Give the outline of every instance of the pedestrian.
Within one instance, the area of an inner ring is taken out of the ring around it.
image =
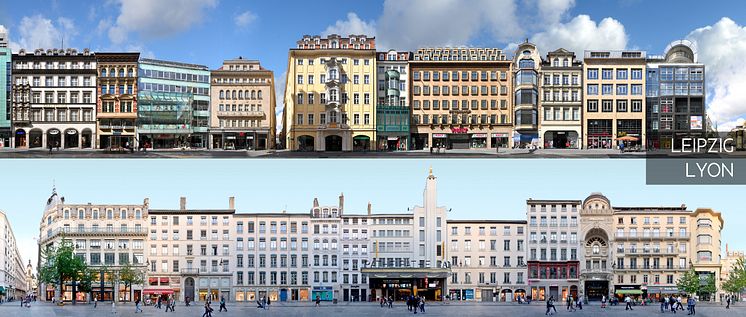
[[[111,314],[117,314],[116,303],[116,301],[112,299],[111,310]]]
[[[677,308],[681,310],[683,310],[683,306],[682,303],[683,299],[681,295],[679,295],[677,299]]]
[[[211,309],[209,301],[206,301],[204,305],[204,312],[202,316],[203,317],[211,317],[212,307]]]
[[[379,298],[380,307],[383,308],[384,306],[385,299],[382,297]]]
[[[552,315],[551,310],[552,309],[554,308],[553,301],[553,297],[551,297],[547,300],[546,305],[546,310],[545,315]],[[555,311],[556,313],[556,308]]]
[[[676,313],[676,299],[672,296],[674,295],[670,295],[669,300],[669,304],[670,310],[674,313]]]
[[[729,309],[730,307],[731,302],[731,298],[730,295],[727,295],[726,298],[726,309]]]
[[[222,312],[224,309],[227,313],[226,303],[225,305],[225,300],[224,296],[221,296],[219,310],[219,312]]]
[[[319,296],[317,296],[315,302],[315,307],[320,307],[320,303],[321,301]],[[391,304],[388,305],[391,306]]]
[[[578,295],[577,301],[577,305],[576,305],[578,309],[582,310],[583,309],[582,306],[582,295],[580,295],[579,297]]]
[[[267,297],[266,305],[266,309],[268,310],[271,304],[271,298]]]
[[[393,305],[393,298],[394,297],[390,296],[388,298],[388,308],[391,309]]]
[[[659,300],[660,304],[660,309],[661,313],[663,313],[665,312],[666,300],[665,296],[661,296]]]
[[[606,308],[606,304],[607,298],[605,295],[602,295],[601,308]]]
[[[97,308],[98,296],[95,296],[94,299],[94,309]]]
[[[633,310],[632,305],[632,301],[628,294],[624,300],[626,304],[625,309],[626,310]]]
[[[567,307],[566,308],[567,311],[575,311],[574,307],[573,306],[573,299],[572,295],[568,295],[566,303]]]
[[[423,297],[425,296],[421,297],[420,304],[420,309],[421,313],[425,313],[425,297]]]

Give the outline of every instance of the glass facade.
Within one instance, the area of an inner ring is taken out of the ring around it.
[[[144,103],[139,106],[138,117],[138,127],[141,145],[153,148],[174,148],[178,147],[199,148],[207,148],[210,106],[210,73],[206,66],[154,60],[144,59],[139,62],[138,93],[138,99]]]
[[[11,95],[12,91],[11,87],[12,83],[11,76],[11,60],[12,56],[10,48],[0,48],[0,148],[6,147],[10,147],[11,129]]]
[[[684,137],[693,137],[704,136],[707,130],[704,100],[704,66],[700,64],[661,63],[648,65],[646,72],[646,103],[647,107],[646,120],[646,127],[648,138],[647,146],[651,148],[660,149],[670,148],[677,143],[676,141]]]

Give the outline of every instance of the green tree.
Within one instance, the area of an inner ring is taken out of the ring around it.
[[[698,275],[692,266],[692,268],[686,272],[678,279],[677,284],[678,289],[688,294],[693,294],[697,293],[700,289],[700,280]]]
[[[704,277],[704,278],[700,280],[700,288],[698,292],[704,294],[709,294],[710,296],[714,296],[717,290],[716,285],[714,274],[709,274]],[[710,297],[712,301],[713,299],[714,301],[714,297]]]
[[[121,282],[125,285],[125,290],[130,292],[132,285],[139,284],[143,284],[143,275],[140,269],[132,266],[130,263],[126,263],[120,268],[119,273],[119,278]]]
[[[722,284],[722,289],[730,293],[740,293],[746,286],[746,261],[744,261],[744,258],[739,258],[732,266],[727,280]]]
[[[61,286],[69,282],[76,284],[83,273],[87,271],[87,267],[83,259],[75,256],[73,243],[63,236],[60,243],[57,246],[51,245],[43,249],[41,253],[42,263],[39,273],[39,280],[45,283],[55,285],[55,297],[58,298],[61,291]],[[75,296],[72,297],[74,305],[76,301]]]

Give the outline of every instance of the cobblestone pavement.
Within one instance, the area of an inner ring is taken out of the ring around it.
[[[408,311],[403,303],[395,303],[393,309],[381,308],[376,303],[342,303],[338,305],[323,302],[321,307],[313,307],[313,303],[274,303],[269,310],[256,309],[254,305],[228,303],[229,312],[217,312],[217,305],[213,317],[278,316],[321,316],[325,317],[346,316],[400,316],[415,315]],[[95,310],[91,304],[59,307],[48,304],[35,304],[30,308],[22,308],[14,303],[0,304],[0,316],[14,317],[27,316],[78,316],[82,317],[95,316],[192,316],[201,317],[203,312],[202,306],[185,307],[181,305],[177,306],[175,313],[165,313],[165,308],[160,310],[153,307],[143,307],[144,312],[135,314],[133,304],[118,305],[114,315],[110,305],[101,302]],[[428,303],[425,313],[416,316],[542,316],[546,310],[542,302],[529,305],[481,303],[451,303],[447,305],[440,303]],[[591,304],[575,312],[567,312],[563,307],[557,306],[557,313],[553,316],[571,316],[575,317],[592,316],[620,316],[631,317],[660,315],[685,316],[686,311],[680,311],[676,314],[669,312],[661,314],[658,306],[635,307],[634,311],[625,311],[623,305],[602,309],[597,305]],[[727,311],[723,305],[697,304],[697,315],[701,317],[746,317],[746,306],[740,303]]]

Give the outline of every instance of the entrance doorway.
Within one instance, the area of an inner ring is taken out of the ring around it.
[[[76,148],[79,146],[78,141],[78,132],[73,129],[69,129],[65,131],[64,144],[65,149],[69,148]]]
[[[61,139],[61,134],[60,130],[56,129],[49,129],[47,133],[47,147],[52,147],[56,148],[62,146]]]
[[[325,151],[342,151],[342,137],[340,136],[334,135],[330,135],[325,138]]]
[[[301,151],[314,151],[314,139],[312,136],[304,135],[303,135],[298,137],[298,150]]]
[[[603,296],[609,295],[608,281],[585,281],[585,295],[588,300],[601,300]]]
[[[549,291],[549,293],[550,297],[554,297],[556,301],[557,300],[560,299],[559,294],[559,287],[557,286],[550,286]]]
[[[184,296],[186,297],[183,299],[189,298],[190,300],[194,300],[194,285],[195,283],[193,278],[189,277],[187,278],[186,278],[184,282],[185,286],[185,291]]]

